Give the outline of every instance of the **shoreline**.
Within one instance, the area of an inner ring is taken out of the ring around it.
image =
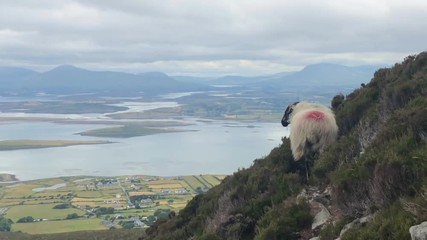
[[[85,145],[108,144],[115,142],[102,140],[96,141],[73,140],[33,140],[23,139],[21,140],[6,140],[0,141],[0,151],[12,151],[16,150],[35,149],[45,148],[60,147],[64,147],[80,145]]]

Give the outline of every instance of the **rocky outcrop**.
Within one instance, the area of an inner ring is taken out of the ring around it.
[[[308,186],[300,192],[297,197],[297,201],[307,201],[310,205],[312,215],[314,216],[311,228],[313,234],[317,235],[320,230],[323,226],[331,221],[333,217],[331,213],[328,208],[329,208],[331,203],[330,200],[330,195],[331,191],[330,188],[325,188],[327,189],[322,190],[315,186]],[[311,239],[316,239],[315,237]]]
[[[312,226],[312,230],[313,230],[319,227],[328,222],[328,221],[331,217],[331,215],[328,209],[322,204],[314,201],[314,202],[310,203],[313,205],[317,205],[318,208],[320,208],[320,210],[315,216],[313,220]]]

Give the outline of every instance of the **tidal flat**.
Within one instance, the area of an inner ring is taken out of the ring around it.
[[[18,150],[25,149],[47,148],[56,147],[62,147],[78,145],[82,145],[105,144],[111,143],[113,142],[100,140],[98,141],[72,140],[31,140],[26,139],[22,140],[6,140],[0,141],[0,151]]]
[[[165,133],[173,133],[182,132],[197,131],[195,130],[185,130],[173,128],[154,128],[146,127],[136,124],[131,125],[127,125],[115,127],[110,127],[91,130],[78,133],[83,136],[101,137],[118,138],[126,138],[142,136]]]

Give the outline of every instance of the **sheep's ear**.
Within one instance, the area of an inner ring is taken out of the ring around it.
[[[281,122],[282,126],[287,127],[290,123],[290,116],[293,110],[293,105],[289,105],[285,111],[284,116],[282,118]]]
[[[300,102],[295,102],[291,104],[290,104],[285,111],[283,118],[282,116],[282,120],[281,122],[284,127],[287,127],[290,123],[291,113],[293,112],[293,108]]]

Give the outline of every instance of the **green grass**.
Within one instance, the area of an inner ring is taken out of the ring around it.
[[[203,188],[204,186],[196,177],[192,176],[185,176],[184,179],[185,182],[191,187],[194,192],[198,187]]]
[[[212,187],[209,183],[204,180],[202,176],[194,176],[203,186],[204,188],[208,188]]]
[[[31,216],[36,219],[65,219],[68,214],[76,213],[80,215],[84,215],[84,211],[77,209],[73,208],[65,209],[53,209],[53,207],[60,203],[53,204],[46,204],[24,205],[19,205],[11,207],[7,212],[6,217],[11,219],[15,222],[22,217]]]
[[[69,232],[91,230],[101,230],[107,228],[101,224],[102,219],[93,218],[91,219],[79,219],[56,221],[47,221],[31,223],[16,223],[12,225],[12,231],[20,231],[31,234],[45,234],[56,233]]]
[[[77,197],[82,198],[99,198],[103,197],[103,193],[100,191],[78,191],[76,192],[77,196]]]
[[[220,182],[215,176],[209,175],[202,175],[202,178],[211,185],[214,186],[215,186],[221,183]]]

